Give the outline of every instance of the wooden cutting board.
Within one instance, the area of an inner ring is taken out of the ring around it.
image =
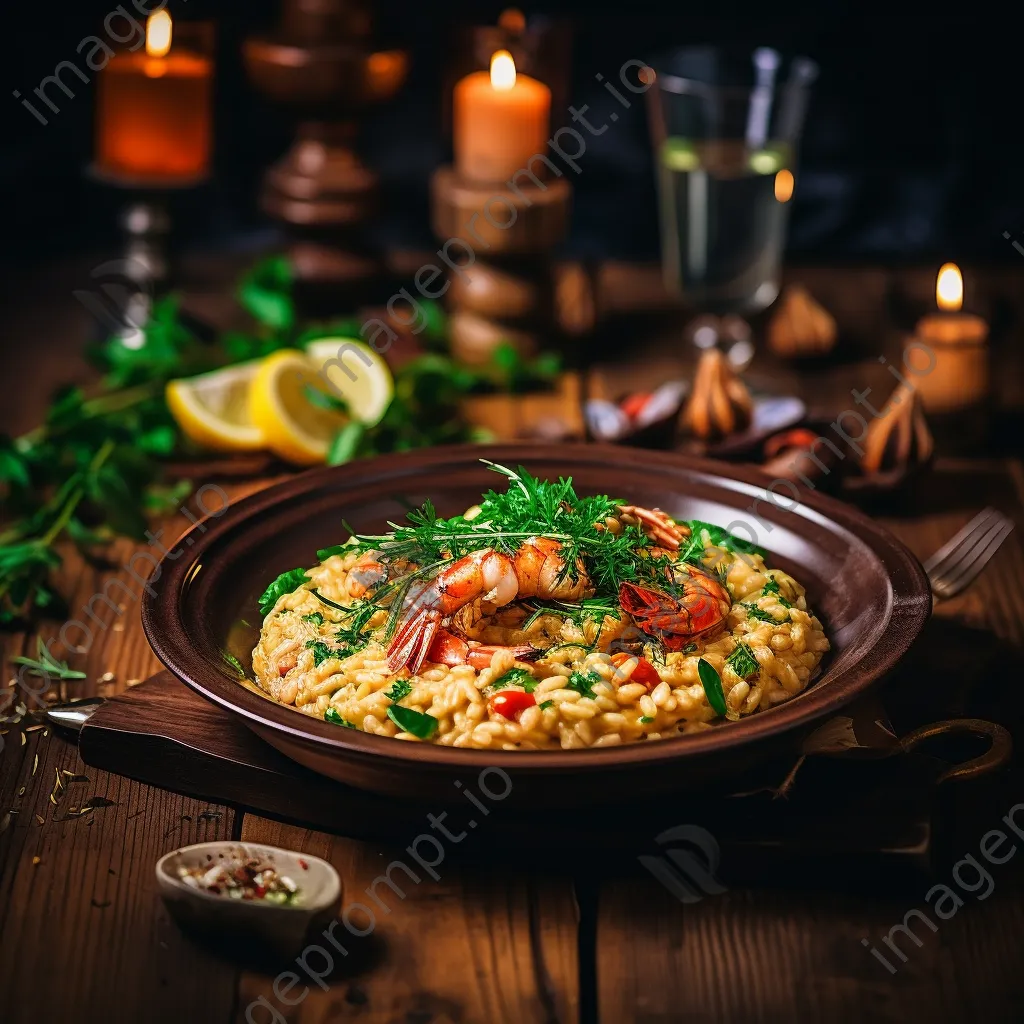
[[[737,881],[771,876],[784,865],[790,877],[797,862],[803,875],[818,870],[862,876],[883,870],[927,872],[934,852],[934,798],[947,763],[914,753],[854,761],[831,757],[811,757],[801,766],[784,799],[773,792],[794,765],[765,765],[761,791],[726,797],[688,792],[652,803],[636,801],[625,807],[539,813],[495,808],[487,820],[468,825],[480,816],[466,800],[440,807],[383,797],[338,784],[289,761],[249,731],[238,718],[199,697],[165,671],[98,707],[78,736],[82,759],[89,765],[173,791],[355,839],[407,846],[421,833],[431,832],[427,815],[442,816],[452,833],[464,826],[472,841],[453,847],[457,854],[519,860],[526,856],[592,857],[603,852],[633,860],[666,847],[665,830],[691,824],[707,830],[721,851],[721,875]]]

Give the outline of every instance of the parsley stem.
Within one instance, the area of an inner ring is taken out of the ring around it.
[[[87,400],[82,403],[81,409],[84,414],[91,418],[125,410],[139,403],[162,393],[164,386],[164,381],[156,381],[127,388]],[[44,424],[18,437],[13,444],[21,452],[47,439],[54,433],[61,433],[61,430],[53,431]]]

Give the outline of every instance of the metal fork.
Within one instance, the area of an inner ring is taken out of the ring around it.
[[[926,562],[924,568],[929,578],[933,592],[939,599],[949,599],[959,594],[969,586],[985,568],[1014,527],[1013,521],[990,506],[982,511]]]

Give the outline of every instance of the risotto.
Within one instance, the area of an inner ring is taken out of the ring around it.
[[[260,603],[266,618],[252,659],[256,682],[273,699],[340,726],[407,741],[510,750],[602,747],[692,733],[772,707],[800,693],[812,681],[829,646],[822,624],[808,607],[803,586],[789,574],[766,566],[764,553],[709,523],[677,521],[665,513],[602,496],[578,498],[570,481],[547,482],[495,466],[508,479],[505,493],[491,492],[463,515],[441,520],[428,503],[386,534],[355,537],[318,553],[319,565],[283,574],[268,587]]]

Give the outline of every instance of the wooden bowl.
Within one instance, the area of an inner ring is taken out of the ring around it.
[[[852,508],[816,494],[797,505],[784,493],[776,506],[766,499],[767,476],[723,464],[617,446],[504,444],[439,448],[311,471],[249,497],[192,529],[174,558],[167,558],[143,601],[143,625],[156,654],[178,678],[207,698],[238,715],[258,735],[295,761],[346,784],[385,794],[447,800],[462,785],[544,805],[629,800],[642,793],[724,785],[760,760],[798,747],[802,735],[879,682],[909,649],[931,612],[930,588],[919,562],[897,539]],[[377,532],[429,497],[443,516],[463,511],[496,481],[480,458],[511,466],[523,465],[540,478],[572,476],[580,493],[613,493],[637,504],[660,507],[677,517],[715,522],[756,540],[770,552],[770,564],[785,568],[803,582],[834,646],[819,680],[797,697],[773,709],[693,735],[595,750],[549,751],[494,751],[461,749],[394,740],[345,729],[305,716],[241,684],[222,659],[227,647],[246,667],[261,624],[256,598],[279,572],[316,563],[316,550],[346,538],[343,520],[360,532]]]

